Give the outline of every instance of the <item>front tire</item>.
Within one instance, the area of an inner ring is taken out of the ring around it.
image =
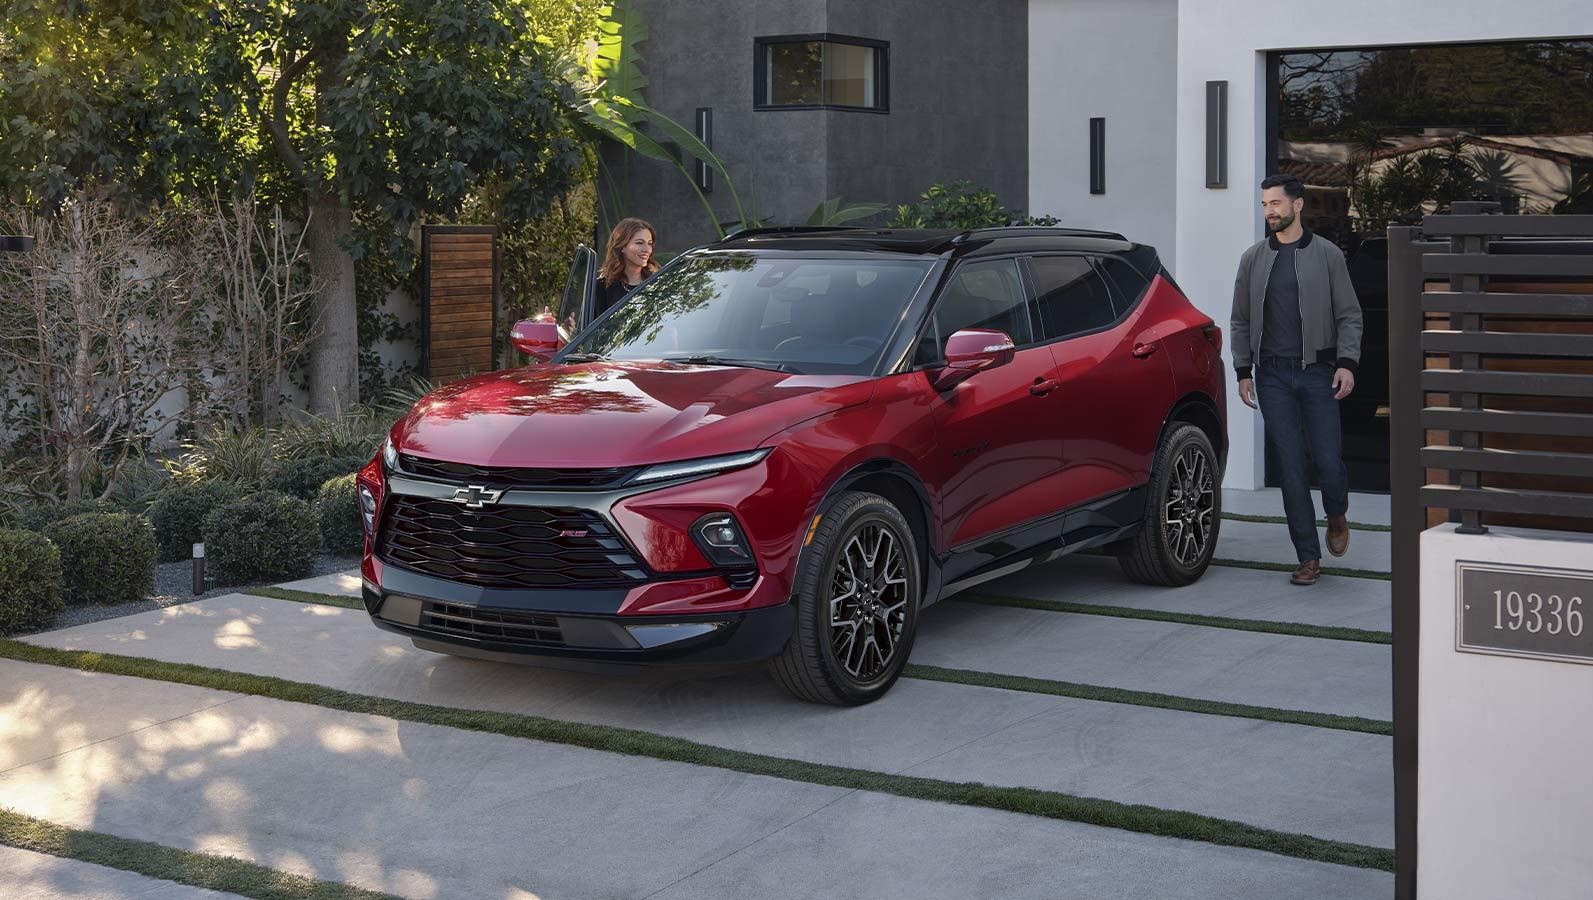
[[[795,582],[796,624],[784,651],[769,662],[773,678],[799,699],[833,705],[860,705],[882,697],[902,672],[913,643],[923,587],[923,576],[914,534],[904,515],[884,497],[852,490],[838,495],[824,512],[812,540],[802,554]]]
[[[1211,442],[1203,430],[1191,423],[1174,426],[1157,451],[1142,527],[1119,552],[1118,559],[1123,572],[1133,581],[1156,586],[1183,586],[1198,580],[1209,566],[1220,531],[1221,513],[1220,474]]]

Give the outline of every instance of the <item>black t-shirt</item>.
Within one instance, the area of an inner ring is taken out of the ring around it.
[[[1292,358],[1302,358],[1302,328],[1299,298],[1299,286],[1296,267],[1296,243],[1280,243],[1267,283],[1263,311],[1264,315],[1261,348],[1262,355]]]
[[[623,277],[610,282],[599,280],[596,301],[597,308],[593,311],[593,318],[604,313],[627,295],[635,287],[625,284]]]

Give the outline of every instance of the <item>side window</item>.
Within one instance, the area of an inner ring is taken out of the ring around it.
[[[1033,257],[1029,262],[1035,286],[1042,331],[1046,339],[1063,338],[1106,326],[1116,319],[1116,312],[1105,283],[1088,258],[1080,256]]]
[[[1134,306],[1143,292],[1149,286],[1149,278],[1125,260],[1109,256],[1096,259],[1115,291],[1115,302],[1117,311],[1120,315]]]
[[[945,340],[958,330],[974,328],[992,329],[1004,332],[1020,347],[1034,341],[1025,294],[1015,258],[963,264],[958,267],[937,300],[931,328],[937,332],[933,344],[921,339],[915,362],[921,365],[943,357]]]

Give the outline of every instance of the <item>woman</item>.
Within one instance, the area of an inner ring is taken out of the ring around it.
[[[653,257],[655,231],[649,223],[637,218],[626,218],[619,222],[612,231],[599,273],[595,315],[599,315],[618,303],[626,294],[659,268]]]

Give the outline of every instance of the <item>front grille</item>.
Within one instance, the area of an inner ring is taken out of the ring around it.
[[[615,468],[589,468],[583,469],[492,467],[430,459],[400,453],[398,468],[404,473],[429,478],[456,482],[465,481],[478,484],[489,484],[498,488],[599,490],[617,487],[636,471],[635,467]]]
[[[565,646],[557,620],[549,615],[503,610],[489,610],[468,606],[438,602],[424,602],[419,623],[421,628],[434,633],[467,637],[498,643],[547,647]]]
[[[385,513],[377,551],[384,561],[418,572],[480,587],[518,589],[598,588],[631,587],[649,578],[644,566],[602,516],[586,509],[497,505],[474,510],[449,501],[394,494]]]

